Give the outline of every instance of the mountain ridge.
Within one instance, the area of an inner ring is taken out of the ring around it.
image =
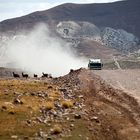
[[[100,4],[102,3],[96,4],[75,4],[69,3],[63,4],[47,10],[42,11],[38,11],[24,16],[12,19],[6,20],[0,22],[0,30],[1,32],[26,29],[32,28],[35,24],[42,22],[49,24],[53,21],[55,22],[72,20],[77,21],[85,21],[93,23],[98,26],[101,27],[111,27],[117,29],[124,29],[129,32],[132,33],[140,38],[139,26],[140,18],[140,11],[139,9],[140,1],[137,0],[133,1],[129,0],[127,1],[120,1],[112,3],[106,3]]]

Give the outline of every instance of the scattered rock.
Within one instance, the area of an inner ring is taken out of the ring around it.
[[[14,95],[19,96],[23,95],[23,94],[18,92],[14,92]]]
[[[29,137],[28,136],[24,136],[24,140],[29,140]]]
[[[70,127],[74,127],[74,124],[70,124]]]
[[[94,121],[97,123],[101,123],[100,122],[97,116],[94,116],[89,120]]]
[[[52,125],[50,123],[46,123],[48,124],[46,125],[50,127]]]
[[[74,122],[75,122],[75,119],[72,119],[69,121]]]
[[[38,122],[43,123],[43,121],[41,117],[38,117],[36,118]]]
[[[27,124],[31,124],[31,120],[27,120]]]
[[[62,92],[66,92],[68,90],[64,88],[62,88],[58,89]]]
[[[85,97],[82,95],[77,96],[80,98],[81,98]]]
[[[38,136],[44,139],[46,139],[48,136],[49,135],[44,132],[40,130],[38,134]]]
[[[52,86],[48,86],[48,89],[53,89],[53,87]]]
[[[2,106],[2,110],[7,110],[7,107],[6,106]]]
[[[14,115],[16,113],[14,111],[10,111],[8,114]]]
[[[74,118],[77,119],[81,119],[81,115],[79,114],[75,114]]]
[[[50,137],[48,137],[47,140],[52,140],[52,138]]]
[[[65,119],[68,121],[71,119],[68,117]]]
[[[35,93],[31,93],[32,96],[35,96]]]
[[[11,138],[13,139],[17,139],[19,137],[15,135],[12,135]]]
[[[23,103],[19,98],[15,98],[13,102],[15,104],[23,104]]]
[[[40,97],[44,98],[45,96],[45,94],[41,92],[39,92],[36,94],[39,98]]]

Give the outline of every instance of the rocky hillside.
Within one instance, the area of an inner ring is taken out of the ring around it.
[[[140,106],[134,98],[127,94],[119,90],[113,88],[107,84],[101,79],[97,76],[91,71],[84,69],[80,69],[75,71],[71,70],[71,72],[67,75],[62,77],[50,79],[51,78],[22,79],[5,78],[0,79],[0,123],[1,121],[0,130],[0,139],[36,139],[43,140],[47,139],[52,140],[52,139],[57,140],[61,139],[62,140],[93,140],[91,139],[98,140],[133,140],[140,140],[140,111]]]
[[[30,29],[38,23],[42,23],[49,24],[51,29],[57,33],[71,42],[76,42],[76,46],[80,39],[92,39],[106,46],[117,49],[124,52],[128,51],[139,50],[139,45],[140,33],[139,29],[140,19],[140,0],[126,0],[125,1],[121,1],[113,3],[99,4],[72,4],[70,3],[61,5],[45,11],[39,11],[22,17],[6,20],[0,23],[0,30],[1,34],[2,34],[8,31],[8,34],[15,34],[20,31]],[[4,36],[2,35],[1,39]]]
[[[126,30],[120,29],[114,29],[109,27],[101,28],[100,28],[95,25],[88,22],[77,22],[79,23],[72,21],[64,21],[66,22],[61,22],[58,24],[56,29],[60,36],[73,44],[71,45],[78,46],[82,39],[83,40],[91,40],[99,43],[107,47],[114,48],[121,51],[133,51],[137,48],[138,49],[140,49],[139,47],[134,47],[137,46],[139,42],[139,38],[132,34],[125,31]]]
[[[138,0],[124,0],[126,1],[121,1],[113,3],[99,4],[81,4],[83,5],[77,4],[64,4],[45,11],[37,12],[30,14],[29,15],[4,21],[0,23],[0,31],[26,29],[24,28],[31,27],[38,22],[42,22],[59,21],[66,21],[70,20],[75,21],[87,21],[92,23],[100,27],[111,27],[117,29],[123,29],[127,31],[128,32],[132,33],[137,36],[140,37],[139,31],[139,27],[140,17],[139,18],[140,13],[139,9],[140,1]]]

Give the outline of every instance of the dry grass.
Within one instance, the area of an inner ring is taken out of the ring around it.
[[[42,130],[47,133],[49,133],[51,128],[52,135],[58,135],[62,133],[64,128],[64,130],[70,125],[66,123],[61,123],[50,121],[50,126],[46,126],[46,124],[45,123],[41,123],[36,119],[42,115],[43,114],[39,111],[41,107],[45,107],[47,110],[51,110],[56,109],[54,104],[55,100],[59,101],[62,107],[66,108],[70,108],[73,106],[73,102],[70,100],[63,100],[63,97],[57,86],[51,85],[46,82],[42,81],[24,80],[16,79],[6,80],[2,79],[4,80],[0,80],[0,139],[4,140],[8,140],[11,139],[11,136],[14,135],[18,136],[20,139],[24,139],[24,136],[28,136],[29,138],[34,139],[35,134],[37,134]],[[16,98],[17,94],[21,95],[18,99],[24,103],[22,104],[13,104],[13,100]],[[49,95],[44,97],[38,96],[38,93],[46,93]],[[79,138],[77,134],[80,132],[75,132],[74,137],[70,139],[80,140],[75,137]],[[61,139],[65,139],[67,138],[63,138]]]
[[[49,101],[50,102],[47,102],[45,107],[46,107],[47,110],[50,110],[54,108],[54,103]]]
[[[52,134],[60,134],[62,131],[62,127],[59,125],[54,125],[53,129],[52,130]]]
[[[62,107],[66,108],[70,108],[73,107],[73,101],[69,100],[64,100],[66,101],[62,101]]]
[[[44,81],[23,80],[17,79],[6,79],[8,80],[2,79],[4,80],[0,80],[0,123],[0,139],[10,139],[11,135],[26,135],[31,136],[39,131],[41,129],[46,130],[49,128],[46,128],[45,124],[37,124],[32,123],[28,126],[26,121],[29,120],[34,120],[35,118],[36,117],[40,115],[40,109],[43,105],[44,106],[49,110],[54,108],[54,103],[53,101],[49,101],[49,98],[60,98],[60,94],[61,95],[55,86],[44,83]],[[18,98],[24,103],[22,104],[13,104],[13,101],[17,95],[18,94],[22,95]],[[41,93],[46,93],[46,91],[49,95],[49,97],[44,97],[44,98],[37,96],[36,92],[37,93]],[[53,87],[48,89],[48,86]],[[32,93],[36,93],[33,96]]]

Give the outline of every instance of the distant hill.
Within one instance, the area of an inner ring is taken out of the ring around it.
[[[105,59],[112,59],[113,56],[119,56],[123,53],[128,52],[134,52],[140,52],[140,27],[139,29],[140,21],[140,0],[127,0],[123,1],[120,1],[112,3],[88,4],[76,4],[68,3],[57,6],[48,10],[42,11],[38,11],[25,16],[20,17],[6,20],[0,22],[0,33],[16,34],[18,32],[24,30],[30,31],[33,27],[39,23],[43,23],[48,24],[53,31],[60,37],[68,42],[72,44],[79,54],[88,57],[99,57]]]
[[[17,18],[10,19],[0,22],[0,30],[1,32],[17,30],[26,29],[30,28],[37,23],[42,22],[48,23],[50,24],[54,22],[65,21],[71,20],[74,21],[85,21],[93,23],[99,27],[111,27],[117,29],[123,29],[127,31],[128,32],[132,33],[140,38],[140,27],[139,29],[140,21],[140,1],[138,0],[128,0],[124,1],[121,1],[112,3],[94,4],[73,4],[69,3],[54,7],[54,8],[48,10],[35,12],[28,15]]]

